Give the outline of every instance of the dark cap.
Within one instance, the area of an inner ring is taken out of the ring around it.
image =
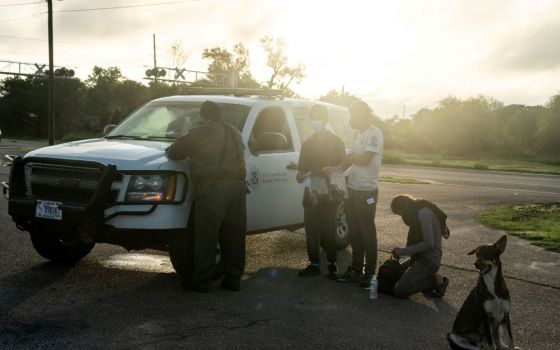
[[[221,111],[219,106],[214,102],[208,100],[203,103],[202,104],[200,108],[200,116],[205,119],[219,119],[221,116]]]

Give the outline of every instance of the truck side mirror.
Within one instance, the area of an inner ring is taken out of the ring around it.
[[[103,130],[103,135],[106,135],[114,129],[117,125],[113,124],[108,124],[110,125],[106,125]]]

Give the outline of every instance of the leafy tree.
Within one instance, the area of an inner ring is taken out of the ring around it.
[[[275,38],[269,35],[268,35],[260,39],[262,48],[264,49],[267,54],[267,64],[272,70],[271,75],[267,83],[267,88],[276,88],[284,90],[289,96],[294,94],[290,87],[293,82],[299,83],[305,76],[305,66],[301,63],[294,66],[288,65],[288,59],[285,52],[286,46],[286,42],[280,38]]]
[[[96,86],[104,84],[111,85],[123,80],[124,78],[121,71],[119,67],[113,67],[103,68],[99,66],[94,66],[92,72],[85,81],[86,86],[90,88]]]
[[[322,101],[348,107],[353,104],[357,102],[362,100],[356,96],[352,95],[345,91],[339,92],[336,90],[330,90],[328,93],[320,97],[318,101]]]
[[[560,94],[552,96],[547,104],[548,111],[541,116],[537,133],[537,147],[539,151],[549,155],[559,156],[560,154]]]
[[[216,85],[227,86],[232,73],[237,81],[237,86],[245,88],[257,88],[261,86],[253,77],[249,69],[250,67],[249,50],[240,42],[233,46],[232,52],[220,47],[207,48],[203,50],[202,58],[210,61],[208,68],[209,75],[208,80]]]

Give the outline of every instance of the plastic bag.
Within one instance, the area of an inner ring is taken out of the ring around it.
[[[329,194],[329,185],[325,177],[315,176],[307,176],[304,181],[305,191],[308,198],[312,205],[317,205],[321,198],[328,198]]]
[[[346,178],[343,173],[337,172],[330,175],[331,198],[334,200],[343,200],[348,198],[348,191],[346,183]]]

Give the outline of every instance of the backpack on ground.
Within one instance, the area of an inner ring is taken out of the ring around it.
[[[395,259],[391,257],[391,258],[385,261],[379,268],[377,279],[378,279],[378,288],[379,292],[390,295],[393,295],[393,289],[397,282],[400,278],[404,272],[404,271],[400,263]]]

